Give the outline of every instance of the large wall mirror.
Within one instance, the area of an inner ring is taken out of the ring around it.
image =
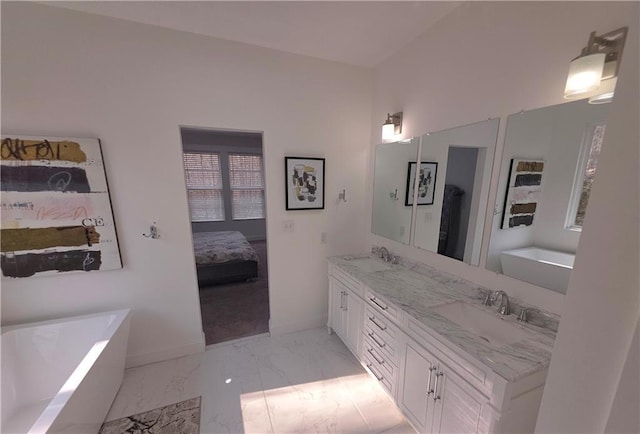
[[[508,117],[504,151],[501,165],[495,211],[486,268],[561,293],[566,291],[588,201],[588,197],[594,177],[603,136],[608,104],[596,105],[582,100],[514,114]]]
[[[412,213],[412,205],[407,202],[408,194],[413,192],[407,181],[407,174],[411,164],[415,165],[417,160],[420,138],[415,138],[405,141],[380,144],[376,146],[375,155],[372,225],[372,233],[405,244],[409,245]]]
[[[499,119],[489,120],[427,134],[421,138],[421,170],[418,189],[420,193],[426,189],[426,201],[418,196],[415,226],[414,246],[426,250],[444,255],[476,266],[479,264],[483,230],[487,207],[492,165],[498,133]]]

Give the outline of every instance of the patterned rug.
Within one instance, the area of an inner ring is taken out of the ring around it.
[[[146,412],[111,421],[105,422],[101,428],[99,434],[199,434],[200,430],[200,413],[201,397],[197,397]]]

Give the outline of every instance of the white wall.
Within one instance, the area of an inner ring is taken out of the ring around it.
[[[618,385],[604,433],[615,433],[636,434],[640,432],[640,414],[638,410],[640,407],[640,320],[637,325]]]
[[[489,197],[496,197],[497,181],[496,170],[500,165],[507,114],[563,103],[563,93],[569,60],[576,56],[585,44],[591,31],[606,32],[630,23],[634,4],[617,2],[468,2],[455,10],[377,68],[372,127],[372,147],[380,138],[379,124],[387,112],[404,111],[403,134],[405,138],[498,116],[502,117],[494,161],[494,170]],[[500,289],[520,299],[558,313],[562,312],[563,295],[500,275],[484,269],[494,203],[489,203],[484,229],[483,254],[478,268],[438,255],[395,243],[374,235],[369,235],[369,243],[388,246],[393,252],[437,267],[489,287]]]
[[[627,382],[637,381],[639,367],[637,363],[638,357],[629,353],[640,315],[640,227],[640,133],[638,129],[640,95],[639,40],[640,3],[635,2],[629,14],[630,27],[615,98],[611,106],[598,167],[598,178],[594,183],[566,299],[564,312],[557,337],[536,429],[538,433],[560,432],[565,433],[604,433],[611,413],[615,415],[611,427],[638,426],[638,389],[628,404],[636,406],[634,412],[612,410],[617,390],[626,395]],[[628,357],[635,366],[624,373],[623,368]]]
[[[361,221],[364,204],[372,98],[372,77],[368,70],[201,36],[35,4],[2,2],[2,130],[7,132],[96,137],[101,138],[124,266],[123,270],[2,282],[2,324],[9,324],[121,307],[133,307],[128,364],[146,363],[202,349],[203,340],[183,170],[179,124],[264,132],[271,317],[271,331],[279,332],[324,324],[327,313],[327,285],[326,256],[364,250],[365,231]],[[284,212],[284,155],[326,157],[326,208],[322,211]],[[162,237],[151,241],[141,235],[156,220]],[[284,219],[294,220],[294,233],[284,233],[282,228]],[[338,203],[337,196],[343,188],[347,190],[348,203]],[[328,245],[320,244],[321,232],[328,232]]]

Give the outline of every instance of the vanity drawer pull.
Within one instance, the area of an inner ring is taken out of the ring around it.
[[[377,302],[377,300],[373,297],[368,298],[376,305],[381,309],[384,310],[388,310],[389,307],[388,306],[384,306]]]
[[[434,389],[433,394],[433,398],[434,402],[435,402],[440,399],[441,399],[441,397],[438,393],[438,388],[439,378],[444,375],[442,372],[438,372],[437,374],[436,372],[436,377]]]
[[[378,359],[375,355],[372,349],[370,348],[366,351],[369,352],[372,358],[379,364],[384,364],[385,361],[383,360],[378,360]]]
[[[378,381],[383,381],[384,379],[384,377],[382,376],[378,376],[372,368],[372,364],[370,362],[367,366],[373,374]]]
[[[429,367],[429,373],[427,389],[427,396],[428,396],[433,393],[434,393],[434,389],[431,387],[432,377],[432,372],[438,369],[434,366],[430,366],[432,367]]]
[[[387,343],[382,342],[382,343],[376,339],[374,334],[372,333],[368,333],[368,335],[380,348],[384,348],[386,344]]]
[[[387,328],[387,327],[382,325],[375,320],[375,317],[369,317],[369,320],[374,324],[382,331],[386,330]]]

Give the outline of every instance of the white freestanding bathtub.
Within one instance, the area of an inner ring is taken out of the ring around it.
[[[508,276],[515,278],[562,293],[566,293],[572,268],[574,263],[575,255],[573,254],[534,247],[528,247],[519,249],[504,251],[500,253],[500,257],[503,273]]]
[[[1,432],[9,434],[40,433],[97,433],[122,382],[129,331],[129,309],[6,327],[2,327],[2,339]]]

